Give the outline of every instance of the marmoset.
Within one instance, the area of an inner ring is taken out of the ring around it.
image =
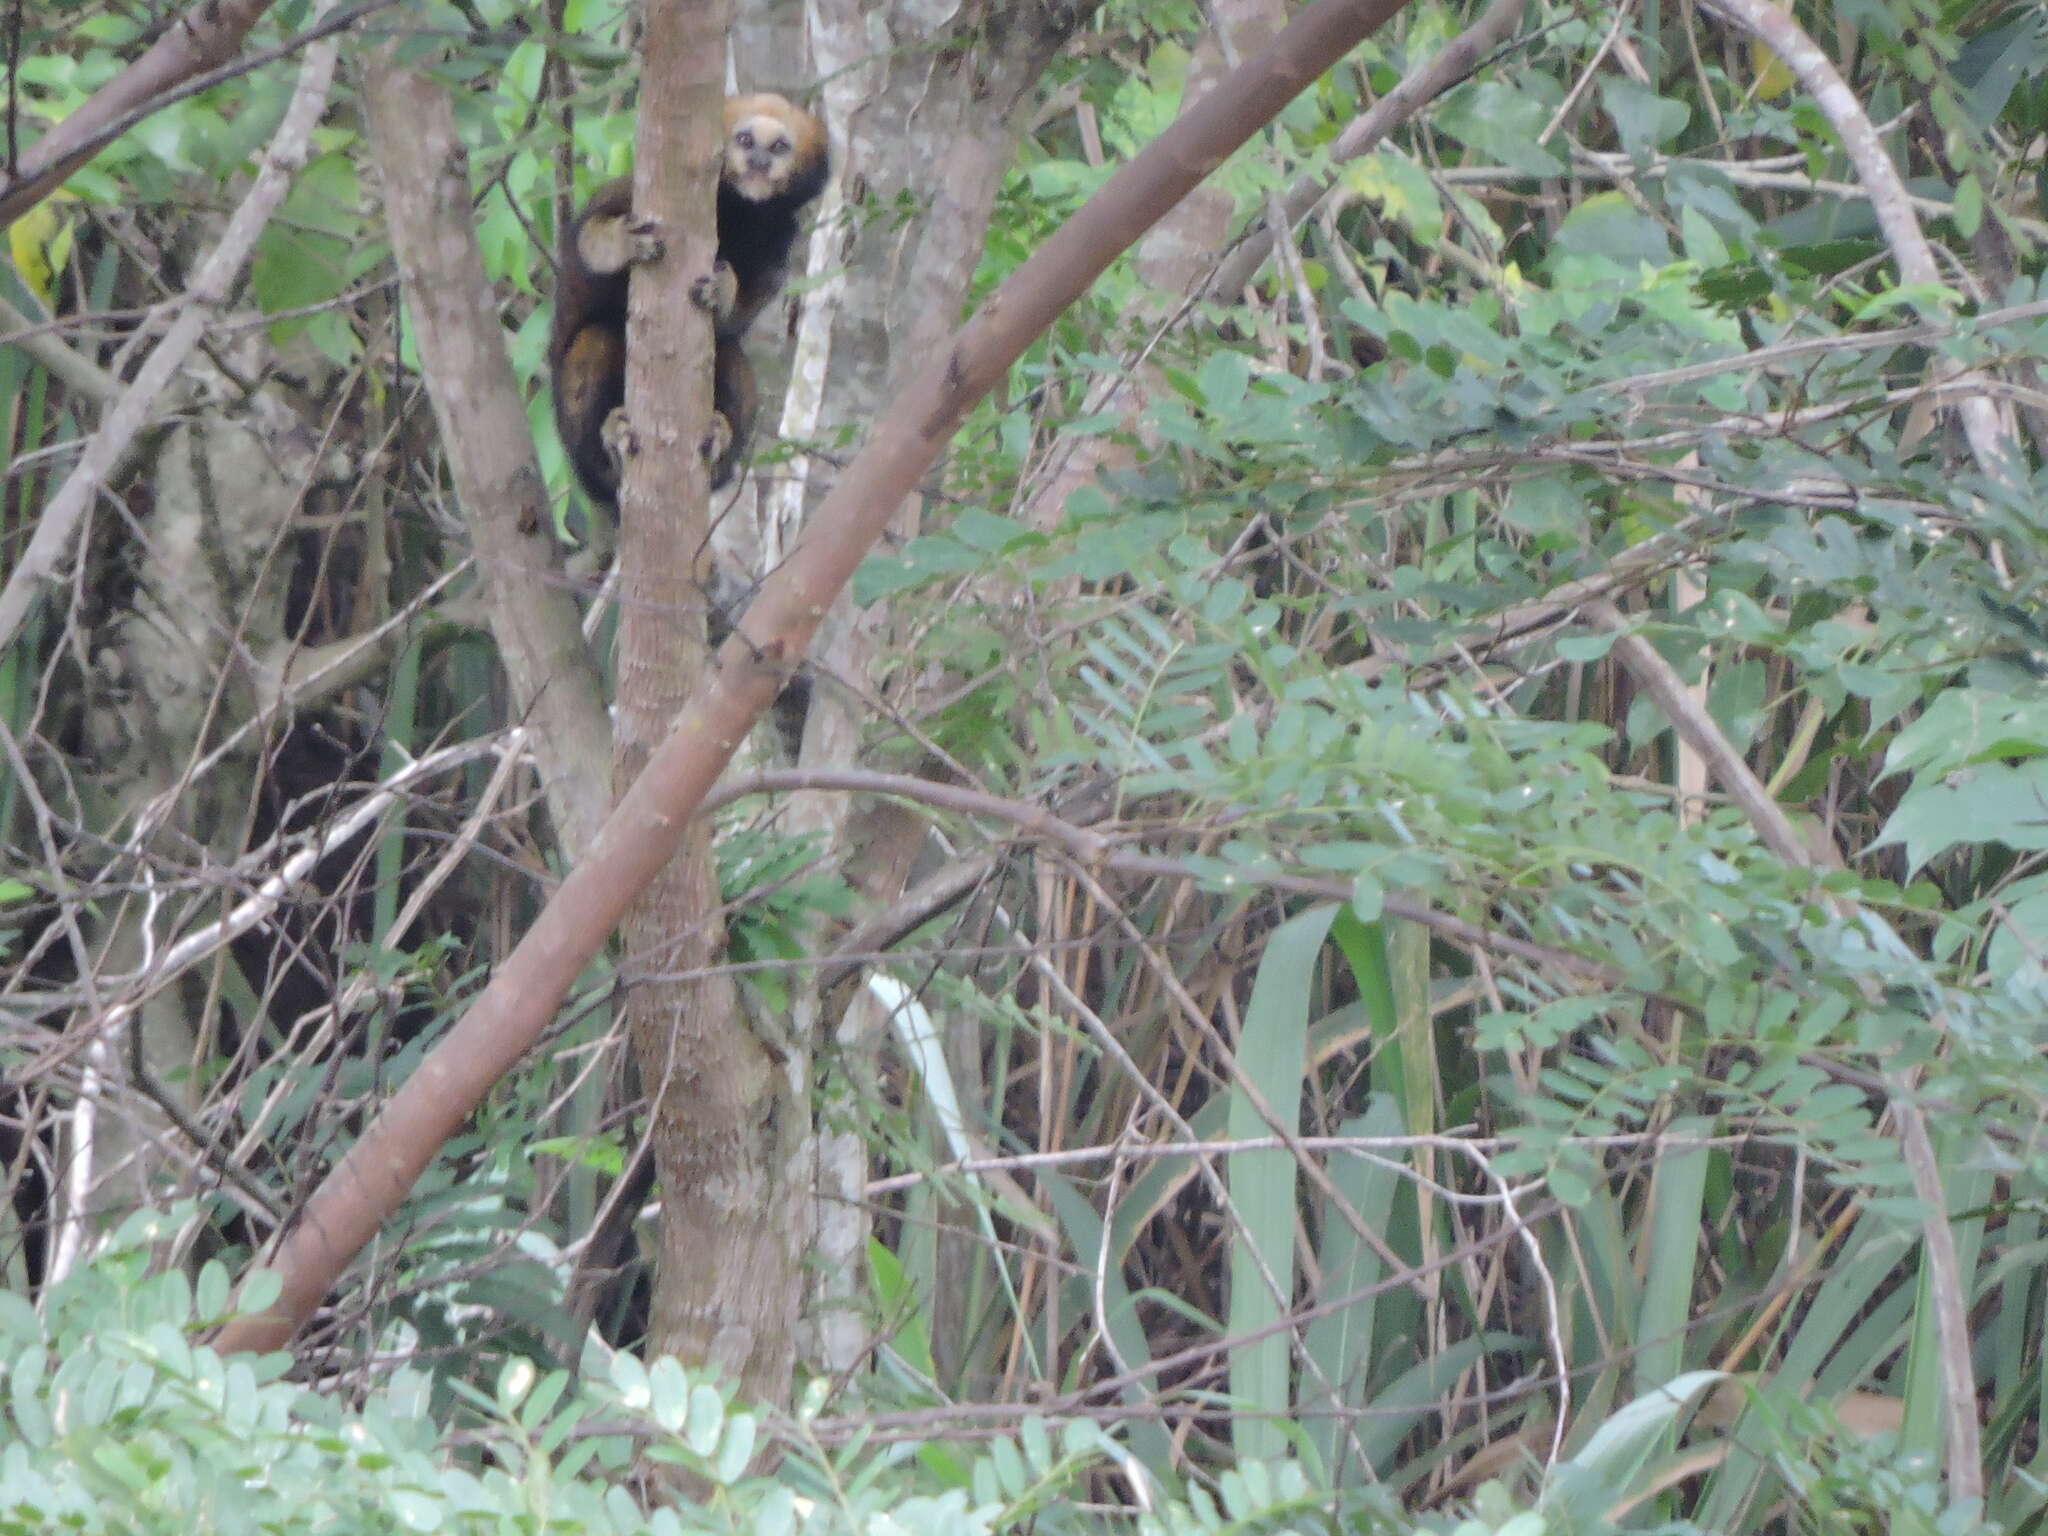
[[[703,446],[714,488],[728,482],[744,455],[758,407],[756,379],[741,343],[745,330],[782,288],[801,210],[822,191],[829,173],[828,145],[821,121],[777,94],[728,97],[724,105],[726,137],[718,191],[718,247],[715,271],[691,284],[691,298],[711,311],[715,328],[712,428]],[[619,477],[618,444],[623,415],[629,268],[661,254],[656,232],[632,216],[630,176],[610,182],[595,192],[567,229],[559,255],[548,359],[558,431],[580,482],[594,503],[613,506]]]

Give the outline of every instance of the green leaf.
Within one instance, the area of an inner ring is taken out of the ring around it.
[[[2033,851],[2048,848],[2048,759],[2037,759],[2015,765],[1992,763],[1955,771],[1934,782],[1916,782],[1902,799],[1873,845],[1904,844],[1909,872],[1917,870],[1949,849],[1971,844],[1996,843],[2015,850]]]
[[[1562,636],[1554,644],[1561,659],[1578,664],[1587,664],[1604,659],[1620,635],[1615,632],[1608,631],[1595,634]]]
[[[1622,74],[1604,76],[1599,87],[1603,102],[1614,122],[1626,151],[1638,161],[1647,161],[1664,145],[1680,136],[1691,120],[1692,110],[1685,102],[1656,95],[1649,87]]]
[[[1435,184],[1426,173],[1400,153],[1384,148],[1351,163],[1342,172],[1345,185],[1360,196],[1377,203],[1388,218],[1399,223],[1424,244],[1433,245],[1443,238],[1444,210]]]
[[[1195,382],[1199,400],[1211,414],[1226,422],[1241,408],[1250,381],[1250,363],[1243,354],[1226,349],[1216,349],[1205,359]]]
[[[1956,186],[1951,213],[1959,234],[1966,240],[1974,238],[1981,223],[1984,210],[1983,191],[1974,175],[1965,175]]]
[[[1454,94],[1437,113],[1437,125],[1477,151],[1482,157],[1537,178],[1563,174],[1566,165],[1542,145],[1541,136],[1551,111],[1540,99],[1503,81],[1487,79]]]
[[[2048,700],[1965,686],[1946,688],[1929,702],[1921,716],[1901,729],[1885,752],[1885,771],[1941,774],[1982,761],[2048,755]]]
[[[712,1456],[723,1430],[725,1418],[725,1405],[718,1391],[709,1384],[700,1382],[689,1390],[687,1401],[687,1424],[684,1430],[685,1442],[696,1456],[707,1459]]]
[[[1590,257],[1632,273],[1640,264],[1659,269],[1672,261],[1673,253],[1663,228],[1618,192],[1594,194],[1571,209],[1559,227],[1554,244],[1556,253]]]
[[[712,1468],[713,1477],[723,1485],[730,1486],[738,1482],[751,1462],[758,1439],[758,1422],[752,1413],[733,1414],[726,1421]]]
[[[1229,1158],[1227,1185],[1240,1227],[1231,1243],[1229,1332],[1253,1340],[1232,1355],[1230,1380],[1233,1397],[1262,1414],[1286,1417],[1291,1409],[1289,1347],[1284,1331],[1261,1337],[1292,1303],[1296,1215],[1294,1158],[1285,1150],[1238,1152]],[[1310,998],[1317,958],[1338,908],[1321,905],[1284,924],[1268,937],[1245,1013],[1229,1098],[1228,1133],[1235,1141],[1270,1136],[1274,1131],[1253,1101],[1255,1092],[1289,1135],[1298,1128],[1305,1071]],[[1249,1416],[1234,1422],[1234,1435],[1241,1455],[1278,1455],[1286,1444],[1274,1422]]]
[[[1709,1161],[1706,1145],[1683,1146],[1685,1140],[1703,1141],[1714,1132],[1714,1122],[1704,1118],[1680,1118],[1666,1128],[1667,1143],[1656,1158],[1651,1195],[1651,1220],[1645,1232],[1641,1259],[1644,1277],[1635,1366],[1638,1382],[1673,1380],[1675,1391],[1684,1357],[1686,1327],[1691,1318],[1698,1270],[1699,1236],[1705,1214],[1702,1203]]]

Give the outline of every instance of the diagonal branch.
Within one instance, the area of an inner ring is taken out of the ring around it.
[[[1925,1213],[1922,1220],[1929,1295],[1935,1318],[1951,1495],[1959,1504],[1981,1499],[1983,1490],[1982,1453],[1968,1316],[1969,1297],[1950,1220],[1939,1161],[1921,1105],[1900,1073],[1890,1072],[1882,1083],[1898,1128],[1898,1141]],[[1582,609],[1592,626],[1615,635],[1616,658],[1658,703],[1685,744],[1697,752],[1773,853],[1795,868],[1842,867],[1831,845],[1820,855],[1806,845],[1772,795],[1685,686],[1675,668],[1648,641],[1630,631],[1628,617],[1603,598]],[[1869,930],[1895,952],[1905,953],[1905,945],[1876,917],[1843,898],[1840,909],[1861,918]]]
[[[556,579],[546,493],[534,456],[533,438],[475,233],[467,168],[448,90],[424,72],[404,67],[389,47],[372,52],[363,68],[363,98],[385,189],[385,209],[422,365],[460,506],[483,578],[490,623],[520,717],[530,726],[557,834],[570,858],[582,854],[610,808],[610,728],[597,667],[581,636],[574,598]]]
[[[1423,108],[1474,74],[1514,31],[1528,7],[1528,0],[1496,0],[1479,19],[1407,76],[1344,129],[1328,150],[1333,167],[1366,155]],[[1205,286],[1205,295],[1211,302],[1233,303],[1286,237],[1312,213],[1336,184],[1335,170],[1301,178],[1274,199],[1266,220],[1251,230],[1218,267]],[[1275,211],[1285,220],[1286,229],[1277,228]]]

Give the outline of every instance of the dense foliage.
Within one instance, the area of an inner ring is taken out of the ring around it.
[[[954,446],[916,537],[869,559],[854,596],[891,629],[860,762],[977,796],[927,808],[926,864],[979,874],[866,966],[888,1028],[820,1056],[819,1126],[864,1148],[870,1264],[854,1295],[873,1349],[789,1419],[751,1414],[671,1363],[638,1364],[645,1258],[585,1254],[641,1132],[615,1066],[614,972],[600,961],[543,1055],[452,1143],[300,1358],[220,1361],[193,1340],[231,1310],[227,1277],[467,1003],[554,873],[486,631],[434,586],[466,558],[358,128],[336,110],[263,237],[192,409],[221,420],[284,410],[337,448],[263,567],[297,649],[379,639],[334,691],[264,715],[227,687],[185,762],[135,764],[138,643],[241,617],[154,609],[148,492],[97,519],[79,569],[0,659],[4,1137],[15,1224],[0,1301],[0,1530],[371,1530],[632,1530],[664,1456],[698,1479],[649,1529],[974,1531],[1135,1521],[1160,1531],[1346,1526],[2034,1531],[2048,1515],[2043,1448],[2048,779],[2042,170],[2048,27],[2038,9],[1869,1],[1796,14],[1850,86],[1825,102],[1718,7],[1529,8],[1510,44],[1364,155],[1339,154],[1343,130],[1475,18],[1419,3],[1215,176],[1242,231],[1309,179],[1330,185],[1288,255],[1218,292],[1219,246],[1175,292],[1141,250],[1063,318]],[[632,146],[631,31],[610,6],[490,0],[377,22],[458,92],[483,254],[519,378],[533,382],[547,331],[545,251],[571,197],[620,169]],[[8,303],[114,379],[117,348],[214,236],[292,88],[273,64],[155,112],[12,230]],[[1057,62],[987,232],[979,299],[1177,111],[1207,9],[1109,4]],[[731,958],[763,1030],[788,1017],[846,925],[872,916],[858,856],[792,835],[753,797],[721,813]],[[0,349],[11,458],[0,571],[14,560],[102,403],[27,344]],[[11,82],[24,123],[60,121],[141,48],[139,18],[82,4],[30,22]],[[1849,148],[1873,124],[1933,251],[1938,281],[1916,281]],[[311,848],[292,897],[158,972],[159,957]],[[570,480],[536,383],[529,411],[568,539]],[[768,447],[758,475],[844,463],[837,437]],[[66,1158],[125,1146],[83,1199]],[[854,204],[840,219],[907,225],[930,210]],[[749,1478],[747,1453],[772,1438],[788,1459]],[[378,780],[397,794],[340,834]]]

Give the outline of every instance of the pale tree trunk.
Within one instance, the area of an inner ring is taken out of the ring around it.
[[[892,392],[952,334],[982,252],[994,199],[1034,105],[1039,76],[1093,3],[1013,5],[990,0],[941,8],[909,1],[880,7],[864,0],[807,0],[808,39],[840,170],[819,211],[807,265],[816,286],[803,307],[780,431],[798,444],[848,429],[855,442]],[[854,1365],[866,1339],[857,1309],[867,1229],[860,1205],[867,1164],[859,1135],[845,1132],[820,1137],[815,1149],[817,1195],[806,1350],[818,1368],[837,1372]],[[862,730],[874,713],[866,698],[874,663],[889,638],[887,613],[858,614],[844,598],[829,613],[811,654],[814,678],[800,759],[803,765],[855,763]],[[824,834],[827,846],[869,903],[886,903],[901,892],[922,837],[921,822],[886,807],[851,807],[840,796],[810,795],[793,800],[784,826]],[[755,568],[772,569],[795,540],[830,468],[800,455],[762,494]],[[876,1022],[864,994],[833,1027],[843,1048],[857,1050]],[[799,994],[791,1034],[806,1057],[823,1026],[816,994]],[[915,536],[920,507],[905,502],[891,528],[895,539]],[[919,210],[906,224],[893,213],[904,206]]]
[[[135,601],[95,650],[102,703],[91,716],[98,785],[106,797],[92,825],[120,828],[125,847],[107,874],[130,891],[84,918],[93,949],[83,974],[138,975],[178,926],[168,889],[199,847],[221,867],[242,851],[259,743],[254,740],[196,772],[194,767],[263,692],[251,670],[278,654],[283,632],[284,566],[278,551],[304,484],[286,467],[295,455],[253,419],[229,421],[215,415],[180,428],[164,440],[155,458],[149,538],[138,545]],[[194,1151],[166,1139],[180,1136],[151,1097],[188,1065],[206,1031],[204,988],[167,987],[112,1025],[84,1024],[91,1037],[65,1125],[52,1278],[63,1273],[101,1222],[158,1201]],[[188,1093],[173,1102],[190,1109]]]

